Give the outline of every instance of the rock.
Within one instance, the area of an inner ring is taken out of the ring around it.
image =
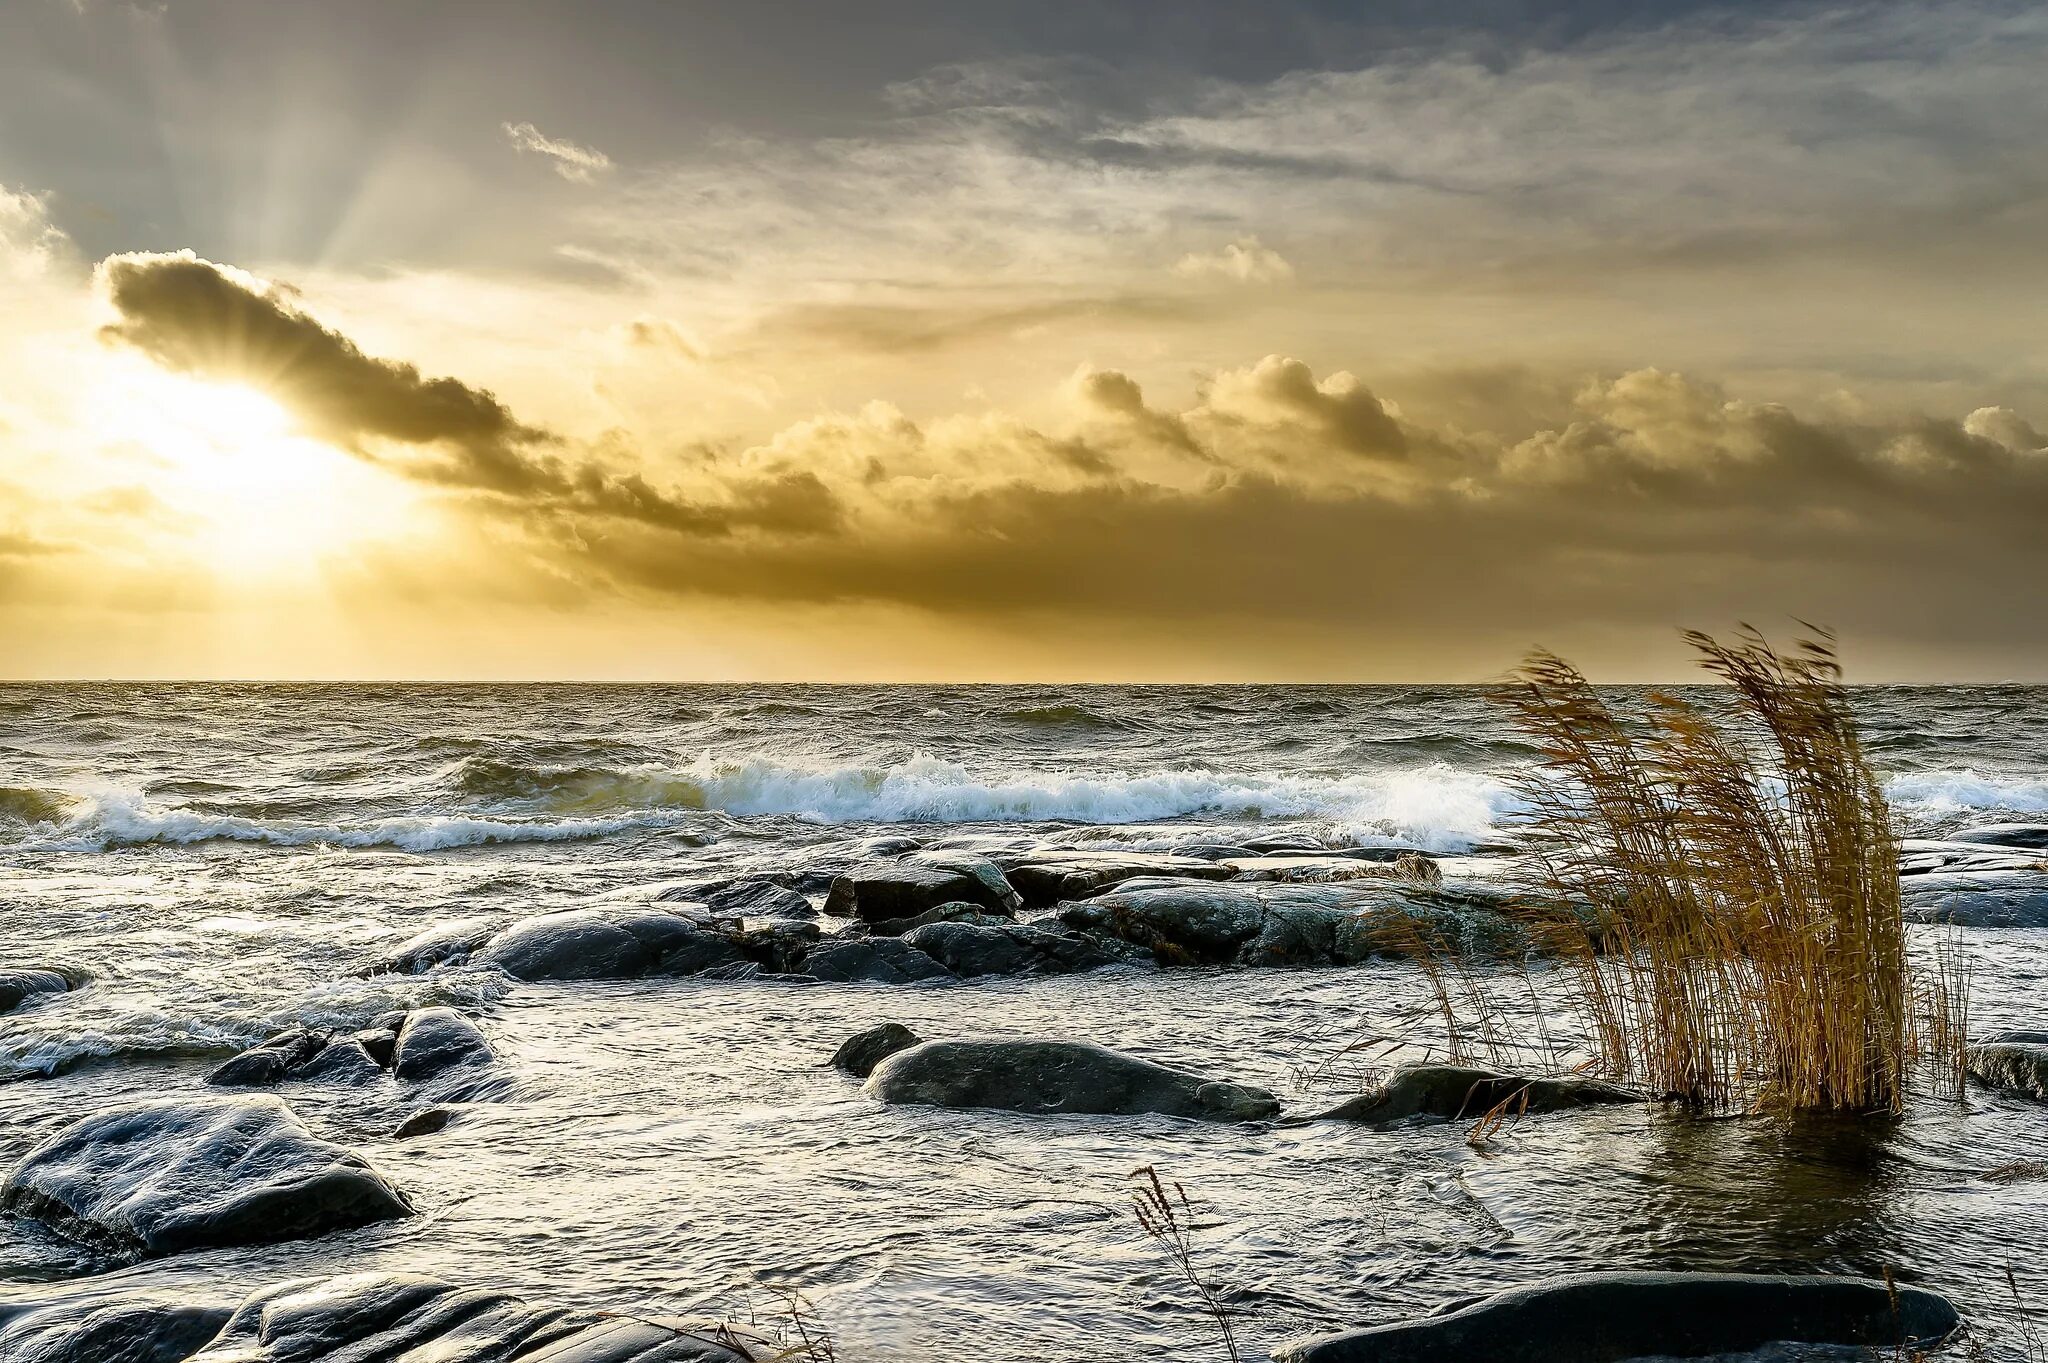
[[[504,1363],[512,1359],[566,1363],[750,1363],[769,1354],[716,1341],[713,1327],[652,1322],[614,1313],[531,1304],[501,1292],[459,1287],[425,1277],[368,1274],[289,1283],[254,1294],[242,1303],[213,1342],[190,1359],[189,1363],[312,1363],[316,1360],[431,1360],[435,1363]]]
[[[1143,879],[1060,909],[1059,920],[1086,933],[1106,935],[1151,950],[1162,964],[1318,965],[1351,964],[1376,956],[1399,954],[1403,937],[1420,930],[1459,954],[1504,956],[1528,949],[1527,935],[1498,909],[1507,892],[1494,887],[1474,885],[1436,889],[1378,878],[1332,884],[1216,883]]]
[[[2000,1034],[1967,1048],[1966,1061],[1969,1075],[1985,1086],[2017,1096],[2048,1100],[2048,1032],[2026,1031]]]
[[[393,1139],[408,1139],[423,1135],[438,1133],[454,1123],[461,1115],[459,1109],[444,1105],[436,1105],[415,1111],[392,1131]]]
[[[91,1293],[75,1298],[0,1308],[0,1359],[8,1363],[180,1363],[217,1336],[232,1312],[225,1306],[177,1304]]]
[[[1105,950],[1096,940],[1081,934],[1028,925],[992,926],[960,922],[937,922],[915,928],[902,938],[905,944],[923,952],[953,973],[965,977],[988,975],[1063,974],[1095,969],[1123,959]]]
[[[380,1016],[370,1027],[354,1033],[351,1039],[360,1044],[380,1068],[387,1069],[392,1065],[398,1035],[407,1014],[400,1012]]]
[[[812,949],[821,939],[822,933],[817,923],[780,918],[733,934],[731,940],[746,959],[764,971],[780,975],[792,975],[803,972],[803,964]]]
[[[86,972],[69,967],[53,966],[0,969],[0,1014],[11,1012],[32,999],[71,992],[90,982],[91,976]]]
[[[362,1156],[312,1136],[283,1102],[272,1095],[170,1099],[132,1104],[77,1121],[31,1150],[0,1185],[0,1211],[39,1220],[66,1237],[106,1250],[150,1257],[206,1246],[256,1244],[307,1238],[412,1214],[410,1204]]]
[[[1449,1120],[1480,1117],[1505,1101],[1510,1113],[1544,1113],[1592,1105],[1647,1102],[1648,1095],[1616,1085],[1578,1077],[1518,1077],[1487,1069],[1441,1064],[1418,1064],[1398,1067],[1380,1088],[1317,1115],[1313,1120],[1343,1120],[1383,1126],[1419,1116]]]
[[[866,1079],[881,1061],[897,1052],[919,1044],[921,1039],[907,1027],[894,1023],[885,1023],[856,1034],[841,1044],[829,1062],[831,1066],[857,1078]]]
[[[1233,869],[1210,860],[1178,855],[1121,854],[1059,850],[1030,852],[1019,859],[1005,859],[1004,873],[1027,907],[1044,908],[1065,901],[1085,898],[1120,882],[1144,876],[1225,881],[1234,874]]]
[[[933,907],[907,919],[894,919],[871,923],[857,923],[849,926],[849,931],[859,931],[871,936],[902,936],[926,924],[956,922],[987,926],[1012,925],[1016,920],[1009,915],[990,912],[980,905],[963,902],[954,902]]]
[[[495,1057],[489,1041],[473,1021],[451,1008],[435,1007],[412,1012],[406,1019],[395,1046],[392,1073],[400,1081],[416,1083],[432,1079],[457,1066],[489,1064]]]
[[[1612,1272],[1554,1278],[1492,1297],[1455,1311],[1402,1322],[1290,1341],[1273,1352],[1275,1363],[1455,1363],[1459,1360],[1497,1360],[1501,1363],[1609,1363],[1638,1358],[1745,1354],[1776,1342],[1886,1348],[1937,1343],[1957,1330],[1960,1318],[1947,1299],[1923,1289],[1899,1286],[1896,1299],[1883,1281],[1844,1277],[1662,1272]]]
[[[309,1081],[330,1082],[358,1085],[373,1082],[384,1075],[384,1067],[377,1062],[361,1042],[351,1037],[333,1040],[308,1061],[290,1073],[291,1078]]]
[[[638,978],[655,975],[687,975],[745,958],[727,936],[710,930],[686,917],[656,910],[571,910],[520,920],[491,938],[472,957],[476,962],[496,966],[516,978],[527,981]]]
[[[965,901],[997,914],[1012,915],[1022,902],[999,868],[985,857],[921,852],[904,860],[869,864],[848,870],[834,881],[823,911],[828,915],[857,918],[870,923],[909,918],[943,904]]]
[[[233,1057],[210,1072],[205,1082],[216,1086],[266,1087],[276,1085],[317,1056],[329,1044],[326,1035],[303,1028],[291,1028]]]
[[[1976,927],[2048,927],[2048,869],[1946,869],[1909,875],[1901,879],[1904,918],[1911,922]]]
[[[1279,1102],[1265,1089],[1210,1079],[1087,1043],[1030,1039],[924,1042],[886,1057],[871,1073],[866,1092],[885,1103],[960,1108],[992,1108],[1035,1113],[1131,1114],[1154,1113],[1215,1121],[1254,1121],[1278,1113]]]
[[[950,971],[927,954],[896,937],[833,941],[810,952],[804,963],[804,971],[819,980],[837,982],[903,983],[929,979],[954,978]]]
[[[465,919],[437,925],[418,934],[360,971],[363,976],[391,973],[420,974],[443,964],[458,964],[467,960],[491,935],[493,928],[486,919]]]
[[[725,915],[756,918],[786,918],[797,919],[815,917],[818,911],[805,895],[777,881],[765,878],[751,878],[734,882],[705,896],[703,903],[713,911]]]
[[[1949,841],[1996,847],[2041,850],[2048,850],[2048,825],[2020,824],[1995,824],[1968,828],[1949,835]]]

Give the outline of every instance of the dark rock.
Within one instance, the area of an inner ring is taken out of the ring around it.
[[[532,1304],[500,1292],[458,1287],[424,1277],[368,1275],[289,1283],[252,1295],[238,1308],[215,1340],[189,1363],[313,1363],[317,1360],[432,1360],[436,1363],[505,1363],[513,1359],[569,1363],[752,1363],[752,1351],[715,1341],[713,1327],[651,1322],[613,1313]]]
[[[856,918],[871,923],[910,918],[945,903],[967,902],[999,914],[1013,914],[1022,902],[997,865],[983,857],[926,853],[899,861],[874,863],[854,868],[835,879],[823,910],[829,915]]]
[[[437,925],[418,934],[359,972],[365,976],[390,973],[405,974],[420,974],[443,964],[458,964],[464,962],[491,936],[493,929],[487,920],[467,919]]]
[[[781,918],[733,934],[730,939],[745,958],[767,973],[786,974],[802,973],[806,957],[823,935],[816,923]]]
[[[30,999],[65,993],[83,987],[92,978],[86,972],[69,967],[55,966],[37,966],[33,967],[0,969],[0,1014],[11,1012]]]
[[[1073,973],[1103,967],[1122,959],[1085,935],[1029,925],[991,926],[960,922],[940,922],[917,927],[901,938],[905,944],[925,953],[958,976]]]
[[[1945,869],[1906,876],[1900,881],[1905,917],[1910,922],[1976,927],[2048,927],[2048,866],[2030,869],[2006,868]]]
[[[327,1035],[302,1028],[293,1028],[271,1038],[217,1066],[207,1077],[207,1083],[217,1086],[268,1087],[280,1083],[293,1072],[318,1056],[328,1043]]]
[[[745,959],[729,937],[680,915],[655,910],[635,909],[619,911],[573,910],[524,919],[499,932],[474,954],[475,962],[496,966],[518,979],[530,981],[635,978],[657,975],[690,975],[714,966]]]
[[[850,941],[842,940],[833,941],[810,952],[802,967],[808,974],[822,981],[898,983],[953,977],[950,971],[927,954],[896,938],[875,938]]]
[[[1381,1126],[1417,1117],[1445,1119],[1478,1118],[1505,1102],[1509,1113],[1544,1113],[1592,1105],[1646,1102],[1648,1095],[1620,1086],[1577,1077],[1518,1077],[1480,1068],[1438,1064],[1399,1066],[1377,1092],[1361,1095],[1317,1116],[1314,1120],[1345,1120]]]
[[[907,1027],[894,1023],[886,1023],[856,1034],[841,1044],[829,1062],[831,1066],[857,1078],[866,1079],[883,1059],[900,1051],[919,1044],[921,1039]]]
[[[461,1114],[459,1109],[444,1105],[434,1105],[412,1113],[392,1131],[393,1139],[407,1139],[440,1132],[456,1121]]]
[[[331,1042],[305,1063],[290,1071],[289,1077],[307,1081],[330,1082],[358,1085],[373,1082],[383,1076],[384,1069],[359,1040],[352,1038],[341,1038]]]
[[[94,1293],[45,1303],[30,1302],[16,1307],[0,1306],[0,1359],[8,1363],[181,1363],[217,1336],[232,1312],[224,1306],[184,1305]]]
[[[1270,1117],[1280,1109],[1277,1100],[1264,1089],[1206,1078],[1087,1043],[1029,1039],[925,1042],[890,1055],[873,1070],[866,1091],[885,1103],[961,1108],[993,1108],[1032,1113],[1128,1114],[1153,1113],[1216,1121],[1250,1121]]]
[[[2048,1032],[2027,1031],[2005,1033],[1968,1047],[1966,1061],[1970,1076],[1988,1087],[2018,1096],[2048,1100]]]
[[[449,1007],[433,1007],[409,1014],[398,1036],[394,1053],[392,1073],[400,1081],[415,1083],[431,1080],[455,1067],[488,1064],[495,1057],[488,1040],[474,1022]]]
[[[1045,908],[1067,900],[1082,899],[1121,882],[1140,877],[1228,880],[1234,873],[1233,869],[1211,860],[1176,855],[1118,854],[1077,851],[1042,851],[1030,853],[1005,866],[1005,874],[1027,907]]]
[[[896,919],[870,923],[857,922],[849,925],[847,932],[873,936],[902,936],[920,927],[934,923],[959,922],[989,926],[1013,924],[1016,920],[1009,915],[990,912],[980,905],[962,902],[954,902],[933,907],[907,919]]]
[[[814,917],[818,911],[806,896],[792,888],[772,879],[757,878],[737,881],[705,896],[703,901],[709,909],[721,914],[755,918],[784,918],[797,919]]]
[[[1949,835],[1949,841],[1996,847],[2041,850],[2048,850],[2048,825],[2026,824],[1997,824],[1968,828]]]
[[[1442,1315],[1291,1341],[1273,1352],[1276,1363],[1457,1363],[1461,1360],[1489,1360],[1495,1363],[1610,1363],[1644,1357],[1690,1357],[1748,1353],[1775,1342],[1886,1348],[1940,1342],[1959,1328],[1957,1312],[1945,1298],[1921,1288],[1899,1287],[1895,1296],[1883,1281],[1842,1277],[1655,1272],[1618,1272],[1556,1278],[1504,1293]]]
[[[389,1069],[393,1061],[398,1033],[404,1022],[405,1014],[389,1015],[393,1020],[380,1019],[369,1028],[354,1033],[351,1039],[361,1046],[380,1068]]]
[[[41,1221],[68,1238],[116,1252],[153,1256],[206,1246],[252,1244],[307,1238],[412,1214],[406,1200],[360,1155],[313,1137],[284,1103],[272,1095],[163,1100],[133,1104],[77,1121],[31,1150],[0,1185],[0,1211]]]

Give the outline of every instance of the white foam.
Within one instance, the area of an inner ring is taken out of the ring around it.
[[[1898,807],[1916,812],[1935,813],[1976,810],[2003,810],[2025,813],[2048,812],[2048,780],[2039,776],[1982,774],[1970,769],[1954,769],[1902,774],[1887,781],[1887,797]]]

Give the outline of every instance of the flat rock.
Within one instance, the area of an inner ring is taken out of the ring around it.
[[[961,853],[918,853],[900,860],[869,863],[849,870],[834,881],[823,910],[828,915],[857,918],[870,923],[909,918],[945,903],[966,902],[1003,915],[1014,914],[1023,902],[1000,868],[987,858]]]
[[[43,1222],[65,1237],[108,1251],[151,1257],[207,1246],[257,1244],[313,1237],[412,1214],[410,1204],[364,1158],[340,1146],[314,1138],[284,1103],[272,1095],[167,1099],[128,1105],[76,1121],[29,1152],[0,1185],[0,1210]]]
[[[897,1023],[885,1023],[856,1034],[841,1044],[829,1061],[831,1066],[857,1078],[866,1079],[881,1061],[901,1050],[920,1044],[921,1039],[909,1028]]]
[[[1923,1289],[1900,1286],[1895,1296],[1883,1281],[1844,1277],[1662,1272],[1617,1272],[1558,1277],[1491,1297],[1462,1309],[1402,1322],[1290,1341],[1273,1352],[1275,1363],[1598,1363],[1649,1357],[1690,1357],[1749,1353],[1774,1342],[1889,1348],[1940,1342],[1959,1328],[1957,1311],[1945,1298]]]
[[[730,938],[682,915],[653,909],[570,910],[520,920],[490,938],[471,958],[525,981],[615,979],[688,974],[746,959]]]
[[[2048,927],[2048,869],[1944,869],[1905,876],[1901,881],[1904,917],[1911,922],[1976,927]]]
[[[957,922],[940,922],[917,927],[901,939],[907,945],[925,953],[958,976],[1064,974],[1096,969],[1116,962],[1124,957],[1106,950],[1098,940],[1080,933],[1032,925],[991,926]]]
[[[81,987],[90,981],[90,974],[74,968],[60,966],[0,967],[0,1014],[11,1012],[31,999],[66,993]]]
[[[952,972],[930,956],[898,938],[886,937],[832,941],[810,952],[804,962],[804,972],[819,980],[837,982],[909,983],[924,980],[954,978]]]
[[[1267,1090],[1186,1072],[1092,1044],[1058,1040],[928,1041],[889,1055],[874,1068],[866,1092],[884,1103],[958,1108],[991,1108],[1030,1113],[1132,1114],[1154,1113],[1214,1121],[1255,1121],[1275,1115],[1279,1102]]]
[[[1982,825],[1961,830],[1949,835],[1948,841],[2008,848],[2048,850],[2048,824],[2004,824]]]
[[[76,1297],[0,1307],[0,1359],[8,1363],[181,1363],[216,1337],[232,1313],[227,1306],[180,1304],[90,1292]]]
[[[1451,1120],[1480,1117],[1504,1102],[1509,1113],[1545,1113],[1593,1105],[1646,1102],[1648,1095],[1624,1087],[1579,1077],[1521,1077],[1482,1068],[1441,1064],[1416,1064],[1397,1067],[1380,1088],[1317,1115],[1316,1120],[1341,1120],[1385,1126],[1415,1118]]]
[[[797,919],[814,917],[819,911],[804,894],[786,884],[770,878],[749,878],[733,882],[705,895],[702,902],[712,911],[720,914],[740,917]]]
[[[1162,964],[1316,965],[1351,964],[1376,956],[1399,954],[1403,937],[1420,928],[1461,955],[1511,954],[1527,949],[1525,934],[1496,907],[1507,896],[1499,888],[1473,885],[1435,890],[1377,877],[1330,884],[1137,880],[1089,900],[1062,906],[1058,918],[1071,927],[1150,949]]]
[[[2027,1031],[2003,1033],[1967,1048],[1966,1061],[1969,1075],[1983,1085],[2005,1093],[2041,1100],[2048,1100],[2048,1032]]]
[[[422,1277],[369,1274],[283,1284],[245,1299],[210,1345],[190,1357],[190,1363],[314,1363],[318,1360],[430,1360],[434,1363],[507,1363],[511,1360],[556,1363],[749,1363],[771,1356],[738,1339],[730,1345],[715,1338],[717,1327],[650,1321],[612,1313],[533,1304],[497,1291],[461,1287]]]
[[[1121,882],[1144,876],[1212,880],[1229,879],[1234,870],[1213,860],[1170,854],[1121,854],[1075,850],[1040,850],[998,858],[1008,879],[1027,907],[1044,908],[1065,901],[1085,898]]]

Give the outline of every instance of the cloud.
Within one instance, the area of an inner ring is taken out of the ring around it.
[[[611,159],[601,151],[563,139],[552,138],[542,133],[530,122],[505,122],[501,127],[513,147],[521,153],[535,153],[550,159],[557,174],[574,183],[587,184],[614,168]]]
[[[49,274],[58,261],[68,256],[71,248],[69,238],[51,222],[48,212],[48,197],[0,186],[0,276],[20,280],[34,280]]]
[[[1191,279],[1223,279],[1243,284],[1284,282],[1293,279],[1295,269],[1280,253],[1262,244],[1257,236],[1247,235],[1228,243],[1214,252],[1185,254],[1173,265],[1174,274]]]

